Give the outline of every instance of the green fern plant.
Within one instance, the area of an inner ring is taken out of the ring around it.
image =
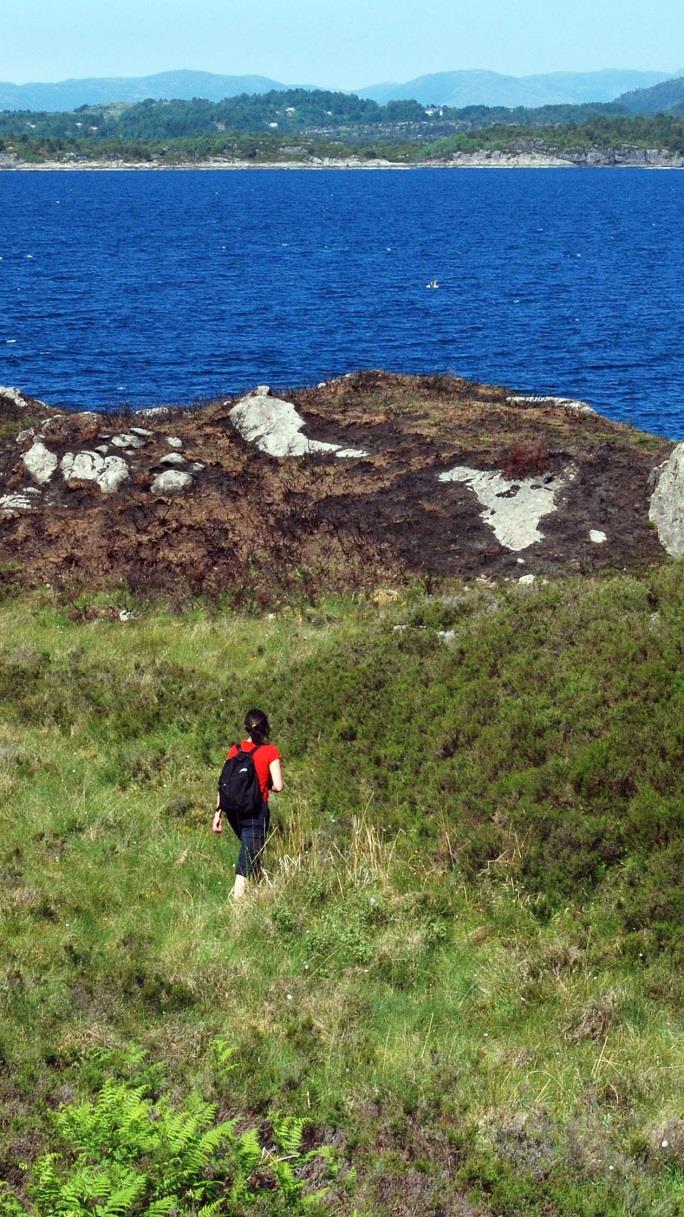
[[[156,1099],[148,1093],[148,1086],[109,1078],[93,1102],[66,1105],[53,1118],[60,1149],[43,1154],[28,1170],[26,1190],[31,1206],[28,1211],[7,1185],[0,1184],[0,1217],[232,1217],[251,1207],[262,1189],[257,1167],[269,1177],[274,1212],[281,1212],[284,1202],[292,1215],[309,1210],[312,1197],[303,1195],[303,1184],[297,1172],[314,1154],[301,1154],[305,1121],[291,1115],[274,1120],[275,1151],[263,1147],[255,1127],[237,1132],[238,1119],[216,1123],[216,1106],[191,1093],[182,1106],[175,1106],[166,1094]],[[322,1199],[322,1190],[312,1199]]]

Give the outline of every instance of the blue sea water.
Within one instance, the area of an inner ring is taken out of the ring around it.
[[[251,171],[0,173],[0,380],[57,405],[102,409],[125,403],[138,406],[231,394],[263,382],[279,387],[310,384],[356,369],[372,367],[419,373],[448,372],[525,392],[583,397],[608,416],[681,440],[684,431],[684,173],[633,170]]]

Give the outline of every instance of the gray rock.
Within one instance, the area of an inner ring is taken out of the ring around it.
[[[128,433],[112,436],[111,444],[120,448],[133,449],[142,448],[145,444],[145,439],[136,434]]]
[[[192,472],[197,473],[202,472],[205,468],[205,464],[200,461],[196,461],[191,465]]]
[[[130,430],[131,432],[144,438],[149,438],[155,433],[149,429],[140,427],[131,427]]]
[[[649,506],[649,519],[655,526],[660,542],[670,556],[680,558],[684,556],[684,442],[676,446],[669,459],[655,471],[656,483]]]
[[[35,499],[29,498],[28,493],[22,492],[0,496],[0,513],[5,514],[23,510],[28,512],[35,504]]]
[[[183,441],[178,437],[170,436],[166,436],[166,442],[169,447],[176,449],[180,449],[183,445]]]
[[[262,386],[241,399],[230,411],[230,420],[246,441],[256,444],[260,451],[277,458],[296,457],[324,452],[345,458],[367,456],[362,450],[344,449],[341,445],[307,438],[302,432],[306,421],[297,411],[293,403],[272,396],[267,386]]]
[[[186,464],[186,459],[180,452],[171,452],[161,458],[159,464],[167,466],[181,466]]]
[[[18,444],[22,443],[31,438],[36,434],[34,428],[30,428],[20,431],[15,438],[15,442]]]
[[[40,441],[36,441],[27,452],[23,455],[22,459],[28,471],[35,481],[42,485],[50,480],[58,465],[58,457],[52,452]]]
[[[130,472],[127,464],[121,457],[115,456],[103,457],[98,451],[84,451],[77,453],[66,453],[61,462],[61,469],[65,481],[78,480],[95,481],[102,491],[107,494],[116,492],[122,483],[129,478]]]
[[[152,493],[159,494],[172,494],[185,491],[192,483],[192,478],[189,473],[173,469],[167,469],[156,477],[153,482],[151,487]]]

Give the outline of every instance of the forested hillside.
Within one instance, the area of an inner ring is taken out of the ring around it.
[[[684,75],[677,78],[658,84],[650,88],[632,91],[624,94],[618,99],[618,103],[634,114],[647,115],[669,112],[684,115]]]
[[[394,102],[383,105],[342,93],[294,90],[243,96],[216,103],[205,101],[146,101],[139,104],[86,107],[66,113],[0,112],[0,153],[31,162],[48,159],[119,160],[197,162],[212,157],[253,161],[283,161],[346,156],[381,157],[400,163],[450,159],[454,152],[529,148],[556,155],[581,154],[590,149],[659,149],[676,154],[684,153],[684,117],[671,113],[645,117],[631,115],[617,105],[546,106],[536,110],[472,107],[456,111],[445,107],[425,107],[414,101]]]

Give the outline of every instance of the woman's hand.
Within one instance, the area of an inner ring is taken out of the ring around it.
[[[222,812],[217,808],[212,820],[212,832],[219,834],[223,831]]]

